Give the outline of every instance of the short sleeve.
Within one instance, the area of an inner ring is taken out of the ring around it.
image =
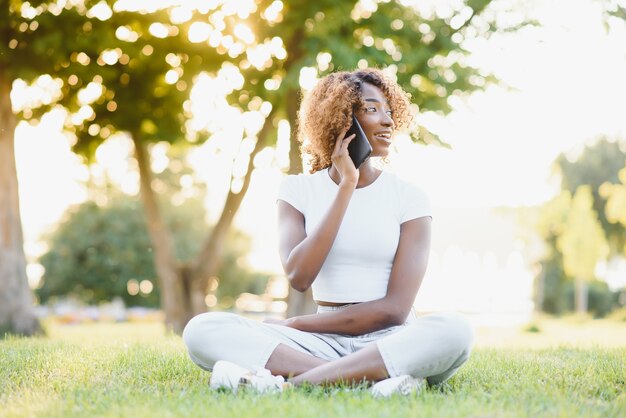
[[[432,217],[432,210],[428,196],[422,189],[417,186],[404,181],[402,181],[400,189],[401,193],[400,224],[410,220],[428,216],[428,217]]]
[[[305,214],[305,192],[301,183],[301,175],[287,175],[282,181],[280,185],[277,197],[277,200],[282,200],[288,203],[302,213]]]

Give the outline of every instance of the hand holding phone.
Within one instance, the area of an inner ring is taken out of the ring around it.
[[[372,152],[372,148],[364,132],[354,114],[352,117],[352,125],[346,133],[345,137],[349,137],[350,135],[355,134],[355,137],[348,146],[348,152],[357,170],[361,164],[366,161]]]

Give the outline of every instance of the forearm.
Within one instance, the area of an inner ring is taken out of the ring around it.
[[[345,181],[340,184],[335,198],[324,217],[316,229],[296,246],[291,251],[284,265],[285,273],[292,287],[301,291],[308,289],[317,276],[333,244],[355,188],[356,183]]]
[[[287,320],[286,325],[304,331],[310,332],[329,333],[351,335],[360,335],[397,325],[404,323],[408,314],[399,309],[383,297],[383,299],[351,305],[334,311],[295,317]]]

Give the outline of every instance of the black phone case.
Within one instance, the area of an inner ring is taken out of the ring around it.
[[[357,170],[361,164],[369,157],[372,151],[372,148],[366,136],[356,118],[353,115],[352,120],[353,120],[352,125],[345,135],[345,138],[355,133],[355,137],[348,146],[348,152]]]

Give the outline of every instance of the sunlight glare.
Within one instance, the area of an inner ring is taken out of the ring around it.
[[[151,169],[155,174],[159,174],[166,170],[169,165],[170,161],[168,156],[167,156],[170,146],[167,142],[160,142],[155,144],[151,148]]]
[[[102,51],[100,58],[108,65],[115,65],[118,61],[119,59],[122,55],[122,51],[119,47],[115,49],[111,49]]]
[[[213,294],[208,294],[205,298],[205,303],[207,307],[212,308],[216,306],[217,304],[217,297]]]
[[[97,83],[92,81],[86,87],[82,89],[78,92],[78,100],[79,104],[84,105],[91,104],[100,97],[101,97],[104,91],[104,87],[101,83]]]
[[[179,77],[178,72],[172,69],[168,71],[165,76],[165,80],[167,84],[175,84],[179,79]]]
[[[282,80],[281,76],[276,75],[271,78],[272,79],[267,79],[264,83],[264,87],[269,91],[278,90],[281,84]]]
[[[60,79],[54,79],[49,75],[45,74],[37,78],[34,83],[30,86],[21,79],[16,79],[13,83],[10,95],[12,104],[13,111],[19,111],[25,109],[35,108],[43,104],[46,105],[54,102],[62,97],[61,88],[64,82]]]
[[[221,32],[222,31],[226,28],[226,24],[224,22],[224,14],[221,10],[217,10],[209,15],[209,20],[211,23],[215,28],[217,30]]]
[[[261,16],[270,23],[276,23],[281,21],[282,19],[283,2],[279,0],[276,0],[262,12]]]
[[[260,70],[270,67],[272,62],[271,57],[271,49],[269,45],[265,43],[263,43],[247,49],[246,53],[248,61],[256,68]]]
[[[189,21],[193,16],[192,10],[186,5],[183,5],[172,8],[170,11],[170,19],[172,23],[176,24],[180,24]]]
[[[115,35],[117,39],[128,42],[136,42],[139,38],[139,34],[128,27],[126,26],[121,26],[116,29]]]
[[[247,44],[252,44],[255,40],[255,36],[250,27],[243,23],[238,23],[234,29],[234,33],[236,37],[243,41]]]
[[[139,284],[137,280],[135,279],[130,279],[127,283],[127,291],[129,295],[134,296],[138,294],[140,289],[139,288]]]
[[[213,29],[211,25],[205,22],[193,22],[189,28],[188,34],[188,38],[190,42],[194,43],[198,43],[206,41],[212,33]]]
[[[158,38],[166,38],[168,35],[168,27],[165,25],[161,23],[152,23],[149,28],[149,32],[154,36]]]
[[[330,53],[326,52],[322,52],[317,55],[316,59],[318,67],[320,71],[326,71],[329,67],[330,64],[332,60],[332,56]]]
[[[21,4],[21,6],[20,11],[22,16],[26,19],[32,20],[33,19],[43,11],[40,7],[36,8],[32,7],[29,2],[25,2]]]
[[[241,116],[242,121],[244,128],[245,134],[248,136],[252,136],[256,135],[263,125],[265,121],[264,116],[258,111],[250,111],[248,112],[244,112]],[[252,151],[251,148],[248,152]]]
[[[92,7],[87,13],[87,17],[91,18],[95,17],[101,21],[105,21],[111,18],[113,14],[113,12],[109,6],[105,1],[101,1]]]
[[[214,48],[218,47],[218,45],[220,45],[223,35],[219,31],[215,30],[210,33],[209,40],[209,45]]]
[[[356,21],[363,19],[367,19],[371,17],[372,13],[376,12],[378,8],[377,2],[374,0],[359,0],[354,6],[351,12],[351,18]]]
[[[139,287],[140,292],[144,294],[150,294],[153,290],[154,286],[150,280],[145,279],[140,282]]]
[[[274,149],[270,147],[266,147],[258,153],[255,157],[253,163],[255,169],[270,169],[274,159]]]
[[[239,70],[236,66],[230,63],[224,63],[222,67],[218,72],[218,78],[221,78],[225,85],[224,88],[224,94],[228,94],[235,90],[240,90],[243,86],[244,80],[243,76]]]
[[[316,84],[318,80],[317,75],[317,69],[313,67],[302,67],[300,71],[299,80],[299,84],[301,88],[307,91],[311,90]]]

